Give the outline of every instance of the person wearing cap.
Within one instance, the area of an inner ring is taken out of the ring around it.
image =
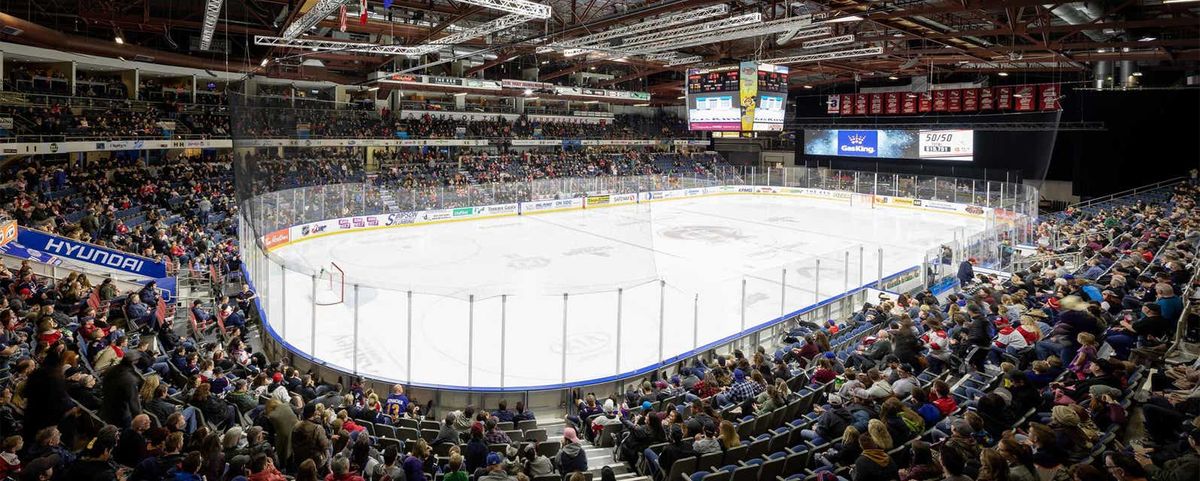
[[[315,464],[319,466],[324,464],[331,444],[324,427],[319,424],[321,420],[313,404],[306,404],[302,412],[302,418],[295,426],[291,433],[290,440],[292,457],[291,461],[293,466],[297,466],[307,459],[312,459]],[[286,405],[280,407],[286,409]]]
[[[570,427],[564,429],[562,441],[562,446],[559,450],[554,459],[554,463],[559,467],[559,472],[565,476],[574,472],[586,472],[588,468],[587,456],[581,444],[575,429]]]
[[[482,423],[478,422],[474,422],[471,426],[469,432],[469,439],[463,451],[467,472],[474,472],[478,469],[485,467],[485,463],[489,452],[489,448],[488,443],[484,441],[484,427]]]
[[[852,421],[851,415],[844,407],[842,398],[837,394],[830,394],[825,405],[814,405],[814,411],[820,414],[811,429],[805,429],[801,430],[801,436],[813,444],[818,445],[841,436],[845,429]]]
[[[486,473],[478,477],[476,481],[514,481],[515,478],[507,474],[503,457],[498,453],[493,452],[487,454],[485,461],[486,463]]]
[[[951,432],[949,437],[944,442],[945,447],[956,451],[965,459],[971,460],[978,459],[981,448],[976,441],[975,436],[975,430],[966,419],[958,418],[951,423]]]
[[[735,369],[733,372],[734,381],[724,393],[724,404],[736,404],[753,397],[763,390],[762,386],[751,379],[740,369]]]

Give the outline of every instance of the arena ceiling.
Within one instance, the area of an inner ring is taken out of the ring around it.
[[[649,91],[662,103],[674,103],[682,85],[682,72],[695,65],[731,63],[746,59],[802,58],[791,66],[793,89],[865,82],[885,84],[910,77],[933,77],[938,81],[967,81],[999,73],[1035,78],[1084,79],[1097,62],[1135,61],[1139,69],[1169,85],[1195,73],[1200,54],[1200,0],[1105,0],[1089,2],[1010,0],[818,0],[814,1],[610,0],[542,0],[548,11],[533,12],[527,0],[393,0],[385,10],[382,0],[368,0],[368,21],[360,25],[358,0],[348,0],[346,31],[340,33],[336,0],[226,0],[152,0],[130,1],[0,0],[0,22],[7,26],[0,40],[108,56],[142,56],[164,64],[248,71],[260,74],[355,83],[365,81],[369,73],[383,70],[514,78]],[[211,45],[202,50],[207,12],[217,5]],[[313,28],[287,30],[304,21],[308,13]],[[867,55],[840,59],[848,49]],[[380,44],[390,48],[387,54],[371,51]],[[121,36],[125,44],[116,45],[112,37]]]

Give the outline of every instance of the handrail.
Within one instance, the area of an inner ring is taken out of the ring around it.
[[[1156,189],[1184,181],[1188,177],[1181,176],[1177,176],[1150,184],[1145,185],[1122,191],[1068,205],[1067,209],[1083,207],[1139,193],[1139,191],[1143,192]]]

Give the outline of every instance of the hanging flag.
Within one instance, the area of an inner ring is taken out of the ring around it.
[[[339,30],[342,32],[346,32],[347,28],[347,12],[346,5],[344,4],[339,7]]]
[[[367,25],[368,19],[368,11],[367,0],[360,0],[360,25]]]

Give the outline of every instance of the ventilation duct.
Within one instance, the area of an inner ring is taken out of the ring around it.
[[[1099,2],[1078,2],[1058,5],[1050,4],[1042,5],[1070,25],[1090,24],[1104,15],[1104,8]],[[1104,41],[1108,38],[1102,32],[1104,24],[1097,24],[1095,29],[1083,30],[1082,33],[1093,41]]]

